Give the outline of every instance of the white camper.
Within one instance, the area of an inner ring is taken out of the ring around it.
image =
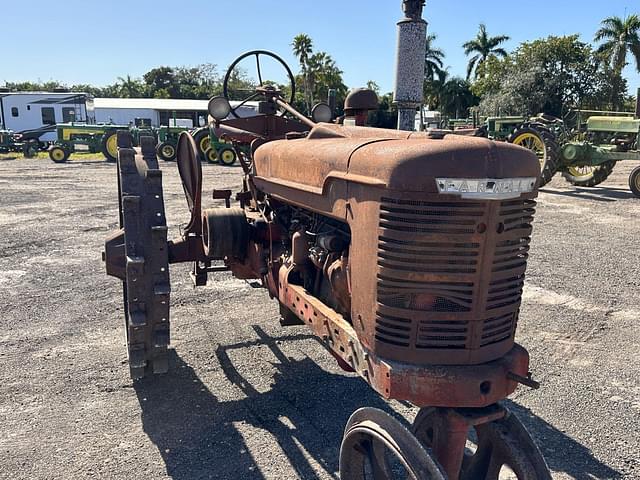
[[[0,123],[2,128],[19,132],[36,129],[60,123],[76,122],[95,123],[95,118],[92,97],[84,93],[74,92],[0,92]],[[43,134],[40,140],[44,142],[56,141],[56,130]]]

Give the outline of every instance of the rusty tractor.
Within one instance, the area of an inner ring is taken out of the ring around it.
[[[540,163],[533,153],[517,146],[479,138],[370,128],[345,119],[345,125],[332,124],[329,106],[318,105],[309,119],[294,109],[278,87],[261,83],[249,98],[260,101],[259,116],[235,119],[227,91],[228,71],[223,96],[211,98],[209,110],[214,126],[224,128],[230,143],[251,141],[250,152],[236,151],[243,173],[241,191],[213,191],[213,197],[225,206],[204,208],[201,167],[193,137],[182,133],[177,146],[177,163],[190,213],[189,223],[179,238],[168,240],[162,185],[153,139],[143,139],[137,152],[126,132],[119,134],[118,172],[120,228],[106,239],[104,257],[107,273],[122,280],[130,373],[134,379],[168,371],[170,264],[192,261],[194,285],[205,285],[208,275],[230,270],[236,278],[259,282],[280,305],[282,325],[307,325],[344,369],[357,374],[384,398],[406,401],[421,409],[410,428],[382,411],[366,407],[355,412],[347,424],[340,450],[339,470],[342,479],[385,478],[496,480],[508,473],[519,480],[547,480],[551,478],[546,462],[519,419],[501,402],[521,384],[538,388],[529,371],[529,353],[514,341],[530,241]],[[259,64],[265,54],[285,66],[294,93],[294,78],[286,64],[271,52],[253,51],[241,56]]]

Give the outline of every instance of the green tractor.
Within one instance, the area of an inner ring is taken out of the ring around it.
[[[488,117],[480,128],[476,129],[474,135],[481,136],[498,141],[505,141],[531,150],[539,157],[541,172],[539,186],[543,186],[549,182],[557,171],[560,151],[555,132],[558,130],[557,119],[542,114],[535,117],[529,118],[518,116]]]
[[[235,164],[237,160],[237,154],[235,148],[230,144],[223,141],[216,135],[215,128],[207,126],[196,130],[192,133],[201,159],[208,161],[210,163],[219,163],[226,166],[231,166]]]
[[[132,136],[133,144],[136,147],[140,145],[140,137],[145,136],[150,136],[155,138],[157,143],[158,135],[158,129],[152,126],[152,122],[150,118],[141,118],[135,117],[133,124],[128,128]]]
[[[50,159],[57,163],[66,162],[72,153],[77,152],[102,153],[107,160],[111,162],[115,162],[117,158],[117,131],[124,130],[129,130],[130,126],[124,125],[102,124],[95,125],[90,124],[64,123],[56,125],[57,139],[48,149]]]
[[[23,154],[25,158],[33,158],[37,155],[39,148],[39,144],[37,139],[32,139],[25,137],[10,130],[0,130],[0,153],[7,153],[14,152]]]
[[[573,185],[584,187],[592,187],[598,185],[606,180],[612,172],[617,162],[624,160],[640,160],[640,119],[632,113],[620,112],[601,112],[576,110],[575,128],[570,130],[566,127],[560,152],[559,169],[566,180]],[[636,196],[640,197],[640,166],[632,171],[629,180],[630,189]]]
[[[165,161],[175,161],[177,153],[177,146],[179,135],[183,132],[191,130],[187,127],[175,126],[160,126],[157,130],[157,140],[156,153],[159,158]]]

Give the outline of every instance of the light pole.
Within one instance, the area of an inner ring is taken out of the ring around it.
[[[425,59],[427,22],[422,19],[422,12],[426,0],[402,0],[402,7],[405,17],[398,22],[398,37],[396,61],[396,71],[394,93],[394,102],[398,108],[398,130],[414,130],[416,109],[423,104],[423,90]]]

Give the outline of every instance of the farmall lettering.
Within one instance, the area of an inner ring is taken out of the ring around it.
[[[378,129],[332,123],[325,106],[317,106],[309,119],[290,106],[296,90],[290,69],[274,54],[258,50],[239,57],[259,65],[265,55],[282,64],[291,81],[288,99],[274,86],[258,86],[250,99],[259,101],[260,116],[238,119],[229,101],[230,68],[224,82],[224,96],[213,98],[208,105],[213,124],[231,144],[251,142],[250,153],[235,149],[243,170],[241,191],[214,191],[213,198],[224,199],[226,206],[203,209],[201,168],[192,137],[183,133],[177,147],[177,162],[190,212],[189,222],[181,237],[168,241],[161,180],[152,140],[143,138],[141,151],[133,150],[127,133],[119,136],[120,228],[105,241],[106,273],[123,280],[130,370],[134,378],[166,372],[169,340],[169,264],[192,261],[195,285],[205,285],[208,276],[227,269],[238,278],[256,280],[279,302],[283,325],[304,324],[318,336],[343,369],[356,373],[384,398],[410,402],[421,409],[410,431],[383,411],[367,408],[356,411],[348,422],[340,451],[341,479],[380,478],[449,479],[498,479],[501,470],[509,469],[521,480],[551,479],[546,464],[522,424],[500,403],[522,383],[533,388],[527,351],[514,342],[535,209],[535,184],[541,170],[536,155],[522,148],[479,138]],[[464,450],[468,440],[478,445],[473,455]]]

